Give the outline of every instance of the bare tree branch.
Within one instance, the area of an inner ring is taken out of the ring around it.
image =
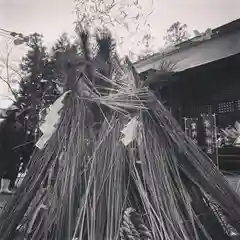
[[[8,88],[13,96],[15,97],[13,98],[17,99],[17,94],[13,88],[12,87],[8,80],[6,80],[2,77],[0,75],[0,80],[4,82],[8,87]],[[15,101],[17,100],[13,100]]]
[[[140,28],[140,24],[142,30],[147,23],[148,17],[153,13],[153,9],[149,12],[151,13],[147,13],[143,6],[142,7],[138,0],[111,0],[101,0],[97,1],[93,0],[75,0],[75,8],[78,20],[81,24],[89,27],[90,28],[94,27],[98,28],[103,27],[109,27],[111,31],[115,28],[116,32],[119,32],[119,27],[124,31],[126,31],[126,39],[138,33],[139,34],[137,30]],[[119,45],[119,39],[116,39]],[[146,31],[150,31],[149,27]],[[114,32],[112,32],[114,37]]]
[[[2,94],[0,94],[0,97],[4,97],[3,98],[11,100],[13,102],[17,101],[13,98],[9,96]]]
[[[0,76],[0,80],[7,85],[8,88],[11,93],[15,99],[15,102],[18,96],[16,92],[12,86],[11,83],[13,80],[13,73],[18,74],[19,77],[20,75],[20,73],[12,67],[10,65],[10,56],[12,52],[12,48],[9,49],[9,47],[7,44],[7,53],[6,57],[1,59],[4,65],[3,69],[1,71]],[[6,73],[6,77],[3,77],[3,73],[4,69]],[[13,100],[12,98],[11,100]]]

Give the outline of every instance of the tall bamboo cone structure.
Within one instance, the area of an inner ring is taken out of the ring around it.
[[[175,120],[147,87],[141,87],[138,79],[130,66],[122,67],[114,57],[111,61],[116,72],[107,78],[96,70],[94,77],[106,83],[104,91],[95,86],[87,73],[90,64],[89,60],[80,60],[75,56],[76,52],[73,48],[68,54],[64,66],[66,79],[65,90],[70,92],[65,98],[60,121],[55,132],[42,150],[38,150],[33,157],[31,166],[22,184],[11,202],[9,202],[0,218],[0,239],[7,240],[24,239],[39,240],[111,240],[118,239],[125,240],[130,239],[175,240],[230,239],[230,234],[226,226],[230,225],[234,231],[240,232],[240,200],[238,195],[234,192],[225,179],[212,162],[191,140],[187,138]],[[94,110],[98,108],[101,115],[101,124],[96,128]]]

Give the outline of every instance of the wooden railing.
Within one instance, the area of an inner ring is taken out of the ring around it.
[[[219,148],[218,151],[218,158],[219,166],[220,170],[231,171],[240,171],[240,148],[230,146],[228,147]]]

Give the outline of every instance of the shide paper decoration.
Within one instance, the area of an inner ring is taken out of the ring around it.
[[[60,111],[63,107],[63,102],[66,96],[66,95],[70,93],[70,91],[67,91],[58,98],[53,104],[50,108],[50,110],[46,117],[44,122],[40,127],[40,129],[43,134],[36,144],[36,145],[39,149],[43,149],[48,140],[49,140],[55,131],[60,119]]]
[[[127,146],[136,139],[139,138],[140,123],[139,122],[137,119],[137,117],[133,117],[129,122],[124,128],[121,132],[124,135],[121,140],[125,146]]]

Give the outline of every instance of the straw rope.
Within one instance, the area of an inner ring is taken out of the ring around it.
[[[152,240],[151,234],[150,233],[148,229],[143,222],[143,221],[140,215],[132,208],[127,208],[129,209],[126,209],[123,216],[123,221],[120,230],[120,240],[145,240]]]
[[[236,229],[235,229],[228,223],[226,218],[223,214],[220,207],[219,206],[214,200],[210,199],[209,200],[209,205],[213,212],[216,216],[218,220],[223,228],[225,232],[228,236],[231,236],[231,233],[235,233],[237,232]]]

